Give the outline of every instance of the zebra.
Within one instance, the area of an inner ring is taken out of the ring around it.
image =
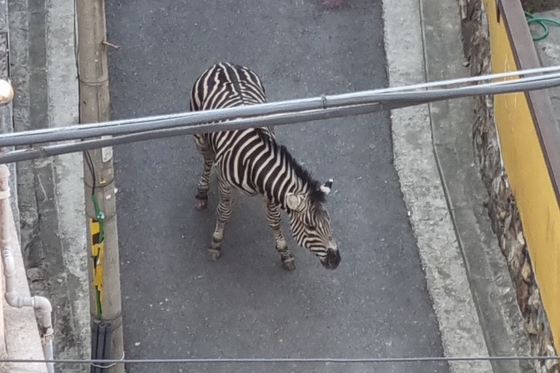
[[[341,259],[337,245],[331,234],[330,217],[323,204],[332,188],[333,179],[321,184],[295,160],[286,147],[277,143],[273,127],[263,127],[208,133],[201,133],[193,135],[197,150],[203,156],[203,171],[197,186],[196,209],[201,210],[206,208],[212,167],[216,167],[219,200],[216,212],[216,224],[207,258],[213,262],[220,258],[225,225],[232,212],[232,190],[239,190],[253,196],[260,194],[263,198],[267,222],[273,233],[277,251],[280,255],[283,269],[295,271],[295,261],[289,250],[281,228],[280,208],[286,212],[289,218],[292,233],[298,245],[305,247],[315,254],[326,269],[337,269]],[[197,111],[263,103],[267,101],[263,85],[256,73],[246,67],[228,63],[216,63],[203,72],[193,84],[190,101],[190,111]]]

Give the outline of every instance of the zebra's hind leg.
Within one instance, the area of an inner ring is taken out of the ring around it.
[[[280,255],[282,262],[282,267],[286,270],[291,271],[295,270],[295,260],[289,251],[288,247],[281,228],[281,217],[279,212],[278,205],[269,202],[265,200],[266,219],[268,224],[272,230],[275,239],[276,249]]]
[[[197,187],[196,202],[195,206],[197,210],[202,210],[207,207],[209,186],[210,184],[210,176],[215,157],[214,153],[209,146],[202,136],[195,135],[194,138],[196,144],[197,150],[203,157],[204,161],[202,174]]]
[[[226,223],[232,212],[232,199],[230,186],[219,179],[218,183],[219,201],[217,208],[217,217],[216,226],[212,236],[212,240],[210,248],[208,250],[208,260],[215,261],[219,259],[221,255],[221,241],[222,243]]]

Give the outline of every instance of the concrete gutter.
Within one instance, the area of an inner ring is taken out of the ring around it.
[[[507,261],[501,250],[485,205],[488,195],[475,160],[472,129],[475,122],[473,98],[434,103],[429,105],[435,155],[458,241],[467,272],[468,280],[489,355],[530,355],[530,343],[524,332],[523,319],[517,303],[515,287],[509,274]],[[456,1],[446,1],[442,4],[436,4],[426,0],[421,0],[423,16],[426,70],[427,80],[431,81],[470,76],[463,50],[460,9]],[[532,369],[528,361],[510,361],[492,362],[493,372],[523,372]]]
[[[483,204],[488,197],[475,164],[472,144],[473,99],[467,98],[434,103],[413,108],[392,111],[393,141],[396,167],[426,273],[428,287],[440,327],[445,356],[527,355],[528,343],[523,337],[523,323],[515,298],[515,292],[510,279],[506,261],[491,230],[491,223]],[[460,9],[457,0],[403,0],[398,3],[386,0],[384,6],[385,38],[390,85],[395,86],[469,76],[463,53]],[[494,362],[450,363],[451,372],[526,372],[527,364],[514,361]]]
[[[409,211],[410,219],[426,274],[427,284],[439,325],[445,356],[487,356],[487,350],[469,285],[467,274],[455,233],[433,151],[429,105],[396,110],[391,113],[395,167],[398,173],[405,202]],[[423,83],[426,77],[422,33],[423,26],[419,0],[403,0],[397,3],[390,1],[384,4],[385,38],[390,86]],[[473,362],[450,362],[450,371],[454,373],[491,372],[491,366],[487,361]]]

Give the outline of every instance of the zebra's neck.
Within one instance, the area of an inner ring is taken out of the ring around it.
[[[264,195],[269,201],[280,205],[282,209],[287,210],[286,205],[286,194],[291,193],[303,195],[307,195],[319,188],[320,184],[312,178],[311,174],[299,164],[296,160],[284,146],[279,144],[271,137],[264,134],[260,134],[268,149],[265,162],[255,162],[254,166],[259,168],[256,173],[257,179],[255,184],[258,188],[258,192]]]

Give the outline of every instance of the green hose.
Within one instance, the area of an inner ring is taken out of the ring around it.
[[[545,39],[549,34],[549,28],[546,23],[548,23],[547,22],[560,27],[560,22],[556,20],[549,18],[540,17],[536,17],[531,13],[525,10],[525,14],[527,21],[528,24],[535,23],[539,25],[543,28],[544,32],[544,34],[532,37],[533,41],[539,41]]]

